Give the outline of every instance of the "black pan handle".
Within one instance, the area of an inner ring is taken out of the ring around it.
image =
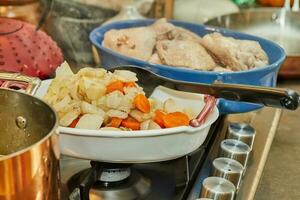
[[[151,71],[151,69],[146,69],[141,67],[135,66],[125,65],[123,66],[118,66],[111,69],[112,71],[116,69],[121,70],[129,70],[136,73],[138,77],[138,84],[143,87],[146,94],[151,94],[156,87],[161,85],[171,89],[182,91],[211,95],[217,98],[223,98],[227,100],[239,101],[251,103],[260,104],[271,107],[281,108],[290,110],[294,110],[298,108],[300,100],[299,95],[296,91],[285,89],[247,85],[218,83],[209,84],[181,81],[161,76]]]
[[[250,86],[246,85],[230,84],[216,83],[211,85],[215,97],[227,99],[227,100],[240,101],[262,104],[266,106],[273,107],[282,108],[290,110],[295,110],[298,108],[300,100],[298,93],[292,90],[288,89],[266,87]]]

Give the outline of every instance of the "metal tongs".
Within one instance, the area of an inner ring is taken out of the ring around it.
[[[200,83],[196,83],[183,81],[179,81],[158,75],[151,71],[140,67],[127,65],[125,66],[121,66],[111,69],[111,71],[118,70],[129,70],[136,73],[138,78],[138,84],[143,88],[147,95],[151,94],[156,87],[161,85],[171,89],[174,89],[180,91],[188,92],[205,94],[213,96],[216,98],[222,98],[228,100],[246,102],[260,104],[265,106],[278,108],[292,110],[296,110],[298,107],[300,101],[299,94],[293,90],[277,88],[245,85],[236,84],[214,83],[210,84]]]

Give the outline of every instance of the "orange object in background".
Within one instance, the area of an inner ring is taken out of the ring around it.
[[[283,7],[284,6],[284,2],[286,1],[283,0],[258,0],[259,3],[264,6],[280,7]],[[293,0],[291,0],[291,7],[293,4]]]

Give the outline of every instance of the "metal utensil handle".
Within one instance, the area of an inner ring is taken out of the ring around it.
[[[237,101],[241,101],[253,103],[257,103],[272,107],[283,108],[290,110],[294,110],[298,108],[300,100],[298,93],[292,90],[286,89],[266,87],[251,86],[247,85],[231,84],[223,84],[217,83],[212,85],[215,95],[220,98]]]
[[[0,80],[9,81],[14,81],[18,82],[27,83],[28,84],[25,91],[27,94],[31,94],[31,95],[35,94],[36,90],[37,90],[41,83],[41,81],[39,78],[35,77],[28,77],[30,76],[23,75],[19,73],[14,73],[0,72]]]
[[[129,70],[135,72],[138,76],[140,86],[144,87],[145,93],[151,94],[156,87],[161,85],[171,89],[187,92],[206,94],[213,96],[217,98],[223,98],[227,100],[239,101],[251,103],[260,104],[271,107],[284,108],[284,109],[295,110],[299,105],[300,101],[299,94],[292,90],[283,89],[268,87],[245,85],[234,84],[216,83],[211,84],[182,81],[175,80],[171,78],[165,77],[157,74],[149,69],[144,69],[146,68],[130,65],[125,65],[119,66],[109,69],[112,71],[116,70]]]
[[[164,86],[181,91],[198,93],[211,95],[217,98],[222,98],[228,100],[246,102],[250,103],[261,104],[270,107],[282,108],[290,110],[296,110],[298,107],[300,102],[300,98],[298,93],[294,91],[289,89],[285,89],[269,87],[255,86],[251,85],[233,84],[221,83],[217,82],[212,84],[199,83],[180,81],[160,76],[150,72],[149,75],[154,75],[161,80],[169,84],[164,84]]]

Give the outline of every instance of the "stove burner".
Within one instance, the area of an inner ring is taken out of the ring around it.
[[[98,182],[90,189],[89,196],[90,200],[97,200],[101,199],[114,200],[126,200],[141,199],[147,195],[150,192],[151,184],[150,180],[144,177],[139,173],[135,170],[132,170],[132,173],[128,179],[122,184],[107,187],[99,182]]]
[[[114,169],[104,169],[100,177],[99,181],[106,183],[114,182],[118,182],[124,180],[130,176],[130,172],[131,172],[130,168],[118,168]]]
[[[140,199],[149,193],[151,186],[151,181],[147,178],[143,176],[135,170],[131,170],[130,165],[118,164],[114,164],[95,162],[92,161],[91,164],[92,168],[84,170],[74,175],[68,182],[68,187],[71,192],[69,199],[74,200],[97,200],[101,199],[118,200],[127,200]],[[77,184],[80,187],[76,187]]]

